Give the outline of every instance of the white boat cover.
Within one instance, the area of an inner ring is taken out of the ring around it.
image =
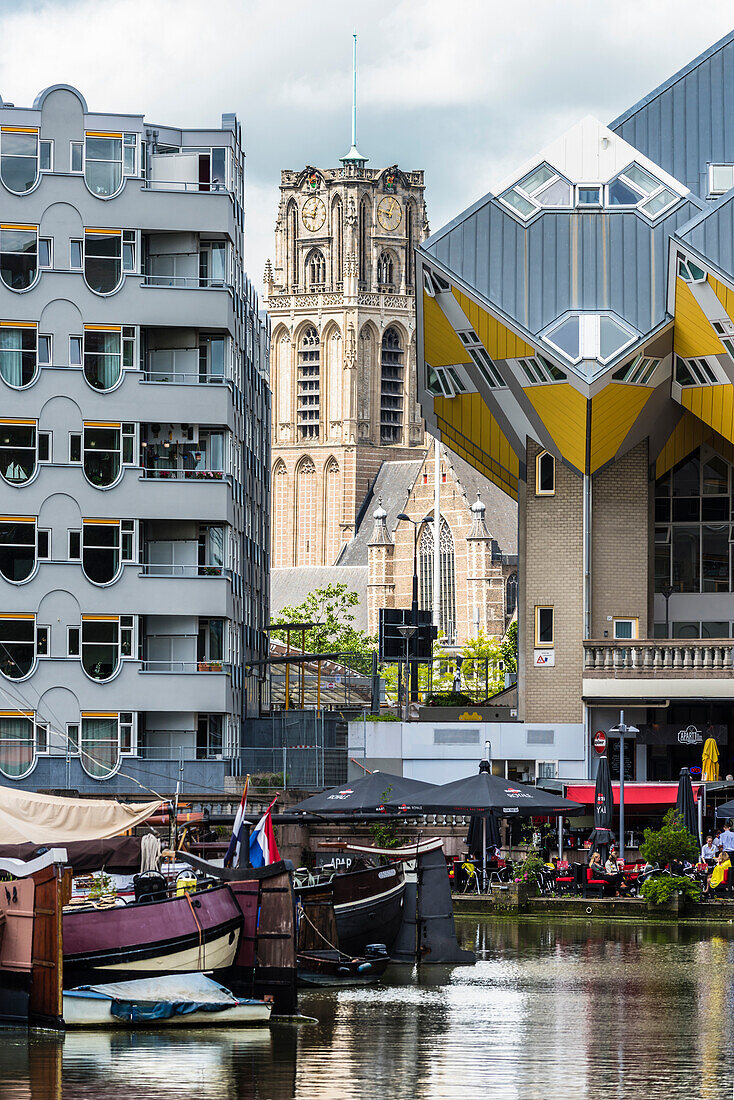
[[[75,841],[88,841],[115,837],[140,824],[157,811],[163,802],[158,800],[143,804],[125,804],[112,800],[68,798],[45,795],[0,785],[0,836],[2,843],[10,845],[28,843],[56,846]]]
[[[194,1003],[198,1005],[215,1005],[230,1006],[238,1004],[238,1000],[230,991],[202,973],[180,973],[113,983],[98,984],[81,987],[84,991],[88,990],[120,1001],[149,1003],[156,1002]]]

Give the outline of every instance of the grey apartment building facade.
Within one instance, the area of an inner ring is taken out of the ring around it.
[[[44,91],[29,109],[0,102],[0,781],[35,789],[73,789],[90,792],[171,791],[179,778],[185,791],[219,791],[240,754],[243,721],[258,710],[260,681],[246,671],[267,653],[269,546],[269,331],[244,272],[243,154],[238,119],[224,114],[221,128],[186,130],[150,124],[141,115],[91,113],[77,89],[58,85]]]

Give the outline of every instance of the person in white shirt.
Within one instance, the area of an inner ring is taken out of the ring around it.
[[[701,851],[701,858],[702,862],[713,862],[716,858],[717,849],[714,843],[712,835],[708,835]]]
[[[730,823],[727,822],[726,827],[721,834],[720,839],[721,847],[730,858],[734,853],[734,831],[731,830]]]

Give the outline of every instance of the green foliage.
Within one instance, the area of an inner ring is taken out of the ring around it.
[[[518,624],[516,619],[509,626],[506,632],[505,637],[500,644],[503,659],[505,663],[505,671],[512,673],[517,673],[518,643]]]
[[[472,696],[464,692],[446,691],[429,695],[428,702],[428,706],[445,707],[452,707],[475,706]]]
[[[375,640],[363,631],[354,628],[355,610],[359,603],[359,595],[342,582],[327,585],[311,592],[300,605],[284,607],[280,613],[272,619],[272,626],[294,622],[310,622],[322,624],[305,631],[304,648],[306,653],[352,653],[370,656],[376,647]],[[300,648],[302,643],[301,631],[290,631],[290,639],[292,646]],[[283,642],[287,640],[286,631],[272,630],[271,637]]]
[[[697,840],[686,828],[678,811],[673,808],[664,815],[662,827],[657,830],[646,828],[642,845],[640,847],[640,853],[649,863],[663,866],[674,860],[696,862],[699,852]]]
[[[111,878],[103,871],[92,876],[92,884],[89,890],[88,897],[91,899],[98,899],[105,895],[109,895],[116,896],[116,889]]]
[[[393,848],[400,846],[400,838],[398,834],[399,820],[396,814],[390,817],[386,817],[384,821],[377,822],[370,825],[369,829],[375,841],[376,847]],[[393,787],[389,785],[382,793],[381,797],[384,803],[388,802],[392,796]]]
[[[400,721],[400,717],[392,714],[382,714],[378,715],[366,715],[366,722],[396,722]]]
[[[640,891],[647,901],[655,905],[666,903],[674,893],[680,891],[686,899],[696,902],[701,901],[701,885],[697,882],[684,876],[658,875],[645,880]]]
[[[495,639],[480,631],[477,637],[467,642],[462,649],[463,662],[461,669],[463,683],[472,694],[490,695],[504,688],[504,668],[499,667],[503,659],[501,644]]]
[[[514,869],[514,879],[516,882],[537,883],[541,872],[546,867],[537,848],[533,847],[529,847],[526,853],[526,857],[522,864]]]

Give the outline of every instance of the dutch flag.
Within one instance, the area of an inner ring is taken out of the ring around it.
[[[280,855],[275,838],[271,817],[272,807],[277,800],[277,795],[258,823],[250,837],[250,864],[254,867],[267,866],[280,860]]]
[[[244,786],[242,798],[235,817],[232,834],[226,854],[224,858],[223,867],[238,866],[241,844],[242,833],[245,815],[247,810],[247,802],[249,783],[249,775],[248,773]]]

